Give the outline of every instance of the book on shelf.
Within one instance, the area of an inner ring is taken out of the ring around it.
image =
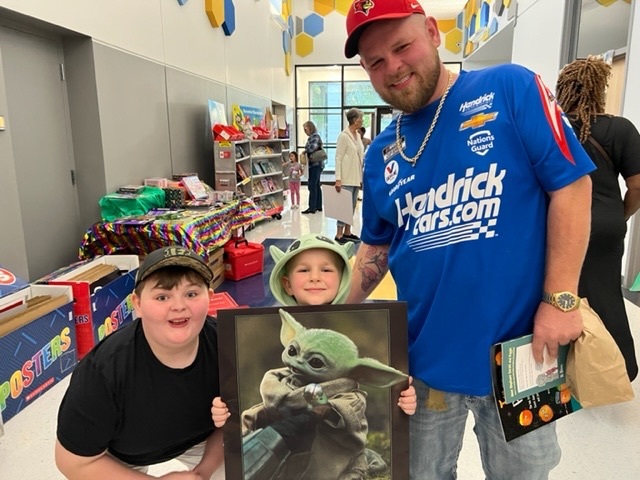
[[[245,179],[248,176],[243,166],[239,163],[237,164],[236,165],[236,170],[241,179]]]
[[[262,180],[261,178],[262,191],[266,193],[266,192],[270,192],[271,190],[269,186],[268,180],[263,178]]]
[[[269,190],[269,191],[273,191],[272,192],[277,190],[277,187],[272,178],[266,178]]]
[[[236,145],[235,148],[236,159],[243,158],[247,156],[248,156],[242,146],[238,145]]]
[[[259,175],[263,173],[257,163],[253,163],[252,166],[252,171],[254,175]]]
[[[265,174],[270,173],[272,172],[271,167],[271,165],[269,161],[261,160],[259,163],[261,169]]]
[[[491,348],[491,363],[493,390],[506,442],[509,441],[581,409],[580,405],[572,394],[566,383],[566,361],[569,345],[560,346],[558,358],[553,361],[546,360],[541,364],[537,364],[533,358],[531,346],[533,335],[528,335],[496,344]]]

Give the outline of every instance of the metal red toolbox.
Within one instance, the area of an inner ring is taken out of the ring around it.
[[[233,238],[224,245],[224,256],[225,278],[236,281],[261,273],[263,269],[264,246],[260,244],[249,242],[244,238]]]

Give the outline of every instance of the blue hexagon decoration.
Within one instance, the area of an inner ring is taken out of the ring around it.
[[[314,37],[318,35],[323,32],[324,23],[323,18],[319,15],[315,13],[312,13],[304,19],[304,32],[308,34],[309,36]]]
[[[186,4],[188,0],[178,0],[179,5],[183,6],[184,5]]]
[[[491,21],[489,25],[489,35],[492,36],[497,33],[499,25],[498,22],[498,20],[495,16]]]
[[[288,30],[289,37],[292,39],[294,36],[294,23],[293,16],[290,15],[287,20]]]
[[[291,44],[292,46],[291,38],[286,30],[285,32],[282,32],[283,48],[284,53],[292,52],[291,51]]]
[[[225,19],[221,26],[226,36],[231,36],[235,30],[236,26],[235,9],[234,5],[233,0],[224,0],[224,15]]]

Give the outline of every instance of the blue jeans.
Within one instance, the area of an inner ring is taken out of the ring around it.
[[[309,196],[308,200],[309,204],[309,210],[316,211],[322,209],[321,174],[323,170],[323,162],[316,162],[308,165],[308,172],[307,172]]]
[[[496,405],[492,395],[480,397],[448,393],[444,392],[445,411],[439,411],[426,408],[430,389],[421,380],[413,379],[419,407],[410,420],[410,479],[415,480],[453,480],[457,478],[457,463],[462,444],[466,421],[469,411],[473,413],[475,421],[474,430],[479,444],[483,469],[487,480],[540,480],[547,479],[550,471],[560,462],[561,451],[557,441],[554,422],[508,442],[504,440]]]

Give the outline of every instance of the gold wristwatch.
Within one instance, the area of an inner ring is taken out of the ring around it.
[[[555,307],[564,312],[569,312],[578,309],[580,304],[580,297],[572,293],[567,291],[553,293],[543,292],[542,301],[551,305]]]

